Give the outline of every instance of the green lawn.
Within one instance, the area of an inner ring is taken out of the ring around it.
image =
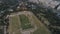
[[[51,34],[49,30],[47,30],[49,29],[45,27],[47,26],[45,26],[34,16],[31,17],[33,18],[35,22],[34,23],[36,24],[38,29],[34,32],[32,33],[35,34]]]
[[[18,18],[20,18],[18,16],[14,16],[9,19],[10,20],[9,24],[10,22],[9,27],[9,29],[8,29],[10,33],[11,34],[13,34],[13,32],[16,33],[17,33],[17,32],[20,28],[20,24],[18,23],[20,23]],[[18,33],[20,34],[20,32]]]
[[[19,15],[21,23],[21,26],[23,30],[26,29],[32,28],[32,26],[27,16],[23,15]]]

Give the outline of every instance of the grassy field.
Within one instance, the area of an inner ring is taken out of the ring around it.
[[[15,33],[13,34],[17,33],[17,32],[17,30],[18,32],[20,28],[20,24],[18,16],[12,16],[14,17],[10,17],[9,20],[9,25],[10,23],[9,28],[9,33],[11,34]],[[21,33],[19,32],[18,33],[19,34]]]
[[[8,30],[10,34],[21,34],[20,29],[21,27],[23,30],[28,29],[34,27],[30,24],[32,23],[30,22],[28,17],[24,15],[16,15],[18,16],[13,16],[9,18],[9,26]]]
[[[26,29],[32,28],[32,26],[30,22],[28,17],[24,15],[19,15],[21,23],[21,26],[23,30]]]
[[[33,28],[32,24],[31,26],[31,21],[29,19],[30,17],[25,16],[27,15],[22,14],[20,15],[14,16],[9,18],[9,29],[8,30],[10,34],[21,34],[20,29],[21,28],[24,30],[31,28]],[[34,24],[37,26],[37,31],[36,29],[33,33],[32,31],[32,34],[51,34],[50,31],[46,28],[47,27],[43,25],[32,13],[31,17],[32,15],[31,19],[32,19]]]
[[[32,18],[33,18],[35,22],[33,22],[37,25],[38,29],[34,32],[32,33],[35,34],[51,34],[50,31],[45,27],[47,26],[44,26],[33,14]]]

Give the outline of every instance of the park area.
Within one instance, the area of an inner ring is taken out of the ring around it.
[[[21,26],[23,30],[31,28],[32,28],[34,27],[30,24],[32,23],[30,22],[28,17],[22,14],[23,15],[19,15],[20,20],[21,22]]]
[[[9,34],[18,34],[16,33],[20,34],[20,33],[19,29],[20,31],[20,25],[19,16],[12,16],[14,17],[10,17],[9,20],[9,30],[8,28]]]
[[[22,34],[20,33],[20,29],[21,27],[23,31],[24,30],[29,29],[34,27],[32,26],[30,21],[29,20],[29,19],[26,15],[22,14],[21,15],[17,15],[15,16],[9,17],[9,26],[8,30],[10,34],[17,34],[15,33]]]
[[[21,14],[17,15],[15,14],[9,17],[9,25],[8,30],[9,34],[22,34],[22,32],[24,32],[25,30],[26,33],[25,32],[24,34],[28,33],[28,32],[26,32],[28,30],[30,33],[31,34],[50,34],[50,31],[45,27],[47,26],[45,26],[38,20],[34,14],[30,14],[28,13],[26,14],[23,12],[25,14]],[[34,29],[34,32],[31,31],[33,31]],[[27,17],[27,15],[28,15],[28,16]],[[35,26],[36,26],[36,27],[35,28]],[[36,28],[37,28],[37,29],[36,30]],[[32,29],[33,30],[31,30],[31,29]]]

